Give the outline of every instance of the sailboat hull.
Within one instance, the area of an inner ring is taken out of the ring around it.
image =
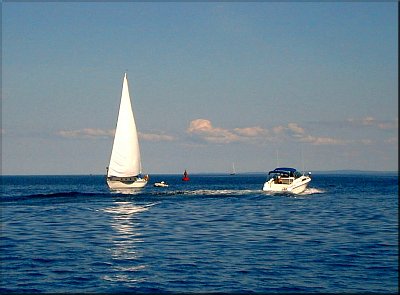
[[[108,185],[110,189],[137,189],[142,188],[146,185],[148,181],[144,179],[135,177],[122,178],[112,177],[108,177],[107,180],[107,185]]]

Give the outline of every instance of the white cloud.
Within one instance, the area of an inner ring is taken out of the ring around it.
[[[304,128],[303,128],[299,126],[297,125],[299,124],[293,123],[289,123],[288,125],[288,129],[294,133],[295,134],[304,134],[305,132]]]
[[[329,137],[317,137],[307,134],[305,129],[296,123],[290,123],[286,126],[276,126],[272,127],[272,133],[266,129],[258,126],[253,127],[237,128],[231,130],[212,126],[211,120],[203,119],[197,119],[190,122],[190,127],[186,130],[189,134],[194,135],[207,142],[216,143],[230,143],[234,142],[261,143],[267,141],[271,142],[274,141],[291,141],[304,142],[316,145],[338,145],[347,143],[346,141]]]
[[[398,129],[398,118],[395,118],[397,119],[391,121],[378,123],[378,127],[381,129],[387,130],[394,129]]]
[[[91,139],[98,138],[102,138],[113,137],[115,133],[115,129],[109,130],[98,129],[90,128],[83,128],[85,129],[75,130],[62,130],[56,133],[59,135],[66,138],[93,138]]]
[[[288,141],[293,140],[298,142],[302,142],[307,143],[314,145],[338,145],[346,143],[346,141],[338,139],[331,137],[318,137],[307,134],[306,130],[302,127],[295,123],[288,123],[288,126],[276,126],[272,128],[273,131],[276,137],[273,139],[281,141],[285,140]]]
[[[272,129],[275,135],[283,135],[287,129],[286,127],[282,126],[274,126]]]
[[[366,126],[373,125],[376,123],[376,119],[372,117],[368,116],[369,117],[366,117],[362,119],[361,119],[360,123],[361,121],[361,124]]]
[[[369,145],[373,144],[373,141],[370,139],[364,139],[360,140],[360,143],[364,145]]]
[[[299,141],[309,143],[313,145],[342,145],[348,143],[348,141],[337,139],[330,137],[317,137],[309,135],[307,135],[300,138]]]
[[[234,132],[240,136],[249,137],[254,137],[265,136],[268,132],[267,130],[257,126],[254,127],[238,128],[233,129]]]
[[[191,120],[188,130],[191,133],[204,132],[208,132],[213,129],[211,122],[212,121],[210,121],[206,119],[197,119],[192,121]]]
[[[347,122],[354,126],[370,126],[375,124],[376,122],[375,118],[372,117],[372,116],[368,116],[360,119],[356,119],[352,118],[347,119]]]
[[[113,138],[115,134],[115,129],[108,130],[88,128],[76,130],[62,130],[56,133],[60,136],[67,138],[87,138],[91,139],[102,138]],[[143,133],[139,132],[138,134],[140,139],[147,141],[173,141],[175,138],[169,135],[152,133]]]
[[[387,139],[383,142],[390,144],[398,144],[398,137],[392,137]]]
[[[398,129],[398,118],[397,118],[393,120],[377,120],[373,117],[372,116],[368,116],[360,119],[352,119],[354,118],[347,119],[347,122],[351,124],[353,126],[366,126],[375,127],[379,129],[385,130]]]
[[[231,130],[213,126],[210,120],[204,119],[198,119],[191,121],[187,131],[191,135],[193,135],[207,142],[216,143],[222,143],[243,142],[250,143],[262,138],[265,139],[268,131],[258,126],[241,128],[235,128]]]
[[[152,133],[143,133],[139,132],[139,138],[144,140],[147,141],[159,142],[160,141],[174,141],[175,139],[175,137],[169,135]]]
[[[219,143],[227,143],[240,141],[240,136],[226,129],[213,127],[211,121],[204,119],[197,119],[190,122],[189,128],[186,130],[189,134],[197,136],[203,139],[208,142]]]

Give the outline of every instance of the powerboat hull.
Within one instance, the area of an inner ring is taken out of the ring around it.
[[[305,191],[311,179],[309,176],[301,176],[301,177],[294,179],[292,182],[288,183],[278,183],[273,179],[271,179],[264,183],[263,190],[263,191],[277,193],[286,193],[299,194]]]
[[[107,180],[107,185],[108,185],[110,189],[138,189],[142,188],[146,185],[148,181],[146,179],[134,177],[108,177]]]

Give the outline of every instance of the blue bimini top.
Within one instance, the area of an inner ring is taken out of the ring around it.
[[[297,171],[295,168],[292,168],[283,167],[279,168],[275,168],[274,170],[270,171],[269,170],[269,174],[276,173],[284,173],[289,174],[290,172],[293,173]]]

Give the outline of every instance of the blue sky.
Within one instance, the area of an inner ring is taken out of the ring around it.
[[[172,2],[24,3],[2,2],[2,174],[103,174],[109,160],[119,104],[123,73],[127,70],[133,106],[141,144],[143,168],[146,173],[181,173],[185,168],[190,172],[229,172],[234,161],[237,172],[267,171],[281,165],[316,170],[356,169],[385,171],[398,169],[398,67],[397,2],[250,2]]]

